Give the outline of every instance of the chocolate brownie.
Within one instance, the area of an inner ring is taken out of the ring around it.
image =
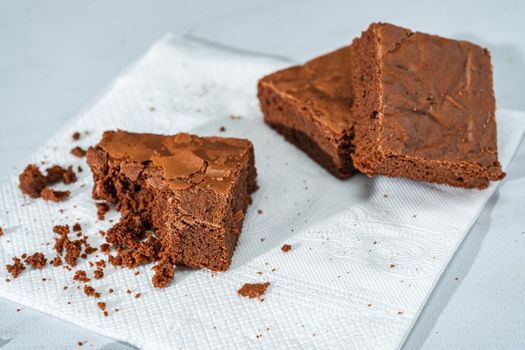
[[[94,175],[93,197],[115,203],[122,217],[133,217],[141,221],[137,225],[154,231],[160,240],[161,246],[160,257],[163,265],[167,261],[192,267],[222,271],[228,268],[241,230],[245,211],[251,201],[250,194],[257,189],[253,147],[250,141],[236,138],[200,137],[184,133],[171,136],[133,133],[122,131],[107,131],[97,146],[88,148],[87,161]]]
[[[500,180],[505,176],[497,157],[495,107],[490,56],[489,51],[469,42],[454,40],[417,32],[385,23],[373,23],[352,45],[352,77],[355,97],[353,113],[356,121],[353,159],[355,167],[368,175],[382,174],[470,188],[487,188],[489,181]]]
[[[262,78],[258,84],[258,97],[265,122],[306,153],[335,176],[342,178],[350,177],[356,172],[351,160],[354,119],[352,114],[353,96],[351,81],[351,50],[348,46],[312,60],[303,65],[291,67],[277,72]]]

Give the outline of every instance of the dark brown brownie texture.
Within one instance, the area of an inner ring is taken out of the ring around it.
[[[469,42],[454,40],[417,32],[386,23],[373,23],[352,45],[352,74],[355,99],[353,113],[356,119],[353,160],[356,168],[370,176],[378,174],[402,177],[469,188],[487,188],[489,181],[500,180],[505,176],[497,157],[495,107],[490,56],[489,51]]]
[[[281,134],[290,142],[294,144],[334,175],[341,178],[347,178],[356,173],[351,160],[354,119],[352,113],[353,96],[351,82],[351,69],[350,56],[351,50],[348,46],[311,60],[303,65],[291,67],[277,72],[262,78],[258,84],[258,97],[265,122]]]
[[[196,268],[207,268],[221,272],[228,268],[241,230],[245,211],[251,200],[250,194],[257,189],[253,147],[250,141],[236,138],[200,137],[183,133],[171,136],[131,133],[123,131],[107,131],[97,146],[88,149],[87,161],[92,170],[94,178],[93,198],[114,202],[122,217],[138,217],[144,226],[155,231],[161,242],[160,258],[164,261]]]

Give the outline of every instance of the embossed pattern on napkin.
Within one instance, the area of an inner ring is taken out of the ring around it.
[[[75,131],[90,131],[78,144],[84,147],[97,143],[103,130],[119,128],[134,131],[166,133],[188,131],[203,135],[221,135],[247,137],[254,142],[260,189],[254,194],[230,271],[214,275],[204,270],[177,269],[175,282],[162,291],[151,287],[152,266],[143,266],[134,271],[107,268],[104,279],[92,281],[93,287],[101,292],[110,314],[107,318],[97,308],[96,301],[77,290],[72,280],[73,271],[49,267],[42,270],[27,270],[9,284],[3,282],[8,276],[4,267],[0,265],[0,296],[16,301],[106,335],[121,339],[145,349],[188,348],[357,348],[394,349],[401,345],[443,270],[496,186],[484,191],[466,190],[399,179],[355,177],[346,181],[337,180],[263,124],[255,95],[257,81],[261,76],[282,67],[282,63],[259,57],[233,53],[190,42],[175,41],[168,37],[155,44],[138,63],[118,79],[103,97],[50,140],[31,160],[85,167],[78,182],[68,187],[72,192],[69,201],[56,204],[26,198],[18,191],[16,176],[0,187],[0,224],[6,233],[0,239],[0,259],[3,263],[24,252],[42,251],[52,259],[52,226],[58,224],[80,222],[92,245],[97,246],[103,242],[97,231],[108,228],[117,215],[112,210],[104,221],[98,221],[91,195],[92,178],[83,161],[68,154],[72,147],[71,134]],[[523,132],[522,112],[498,111],[501,163],[508,164]],[[271,282],[262,302],[240,298],[235,291],[245,282]],[[90,273],[94,270],[84,261],[77,267]],[[287,254],[280,249],[284,243],[293,245]],[[132,296],[141,293],[139,300]]]

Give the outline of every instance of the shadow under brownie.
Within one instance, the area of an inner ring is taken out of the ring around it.
[[[105,200],[115,204],[121,215],[118,235],[131,235],[133,239],[140,239],[145,230],[153,230],[160,241],[160,252],[158,258],[165,263],[184,265],[197,268],[208,268],[215,271],[223,271],[228,268],[241,230],[245,211],[251,201],[250,194],[257,189],[253,149],[251,142],[241,139],[213,137],[200,137],[184,133],[171,136],[131,133],[123,131],[107,131],[97,146],[88,149],[87,161],[92,170],[94,179],[93,198]],[[106,238],[119,250],[124,240],[111,238],[116,234],[110,230]]]

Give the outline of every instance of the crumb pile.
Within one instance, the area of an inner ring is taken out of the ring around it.
[[[11,264],[6,264],[6,269],[13,278],[17,278],[27,269],[42,269],[46,266],[65,269],[72,272],[72,283],[78,283],[77,289],[90,298],[99,299],[103,294],[90,285],[94,280],[103,280],[108,265],[132,269],[144,264],[157,263],[151,268],[154,272],[152,282],[155,287],[162,288],[167,287],[174,277],[176,263],[171,258],[162,254],[162,248],[159,238],[136,213],[123,212],[119,221],[106,231],[98,232],[106,240],[98,247],[91,246],[88,242],[88,238],[79,222],[52,226],[54,256],[47,256],[42,252],[26,253],[13,257]],[[22,192],[32,198],[41,198],[47,201],[59,202],[68,198],[71,191],[59,191],[49,186],[59,183],[70,184],[77,182],[77,175],[71,166],[65,167],[56,164],[46,168],[44,174],[36,164],[29,164],[19,176],[19,187]],[[264,294],[270,283],[245,284],[237,293],[241,296],[265,300],[260,297]],[[106,215],[110,210],[110,205],[105,202],[96,202],[95,207],[98,219],[105,220]],[[83,158],[87,152],[77,145],[70,152],[75,156]],[[106,317],[110,314],[105,301],[97,301],[97,305]],[[86,260],[91,272],[81,269],[75,269],[81,260]],[[96,260],[89,260],[90,255],[98,251],[105,255],[105,260],[96,255]],[[73,141],[77,141],[82,137],[78,131],[72,135]],[[143,293],[137,292],[132,295],[135,299],[140,299]],[[108,288],[109,294],[116,292],[113,288]],[[66,285],[63,289],[65,291],[73,289]],[[82,168],[78,166],[76,171],[81,172]],[[0,227],[0,237],[4,232]],[[135,275],[139,275],[138,270]],[[129,289],[128,294],[132,293]]]
[[[19,187],[22,192],[33,198],[41,198],[47,201],[52,201],[57,202],[62,201],[68,198],[70,194],[70,191],[58,191],[48,186],[61,182],[65,184],[71,184],[77,181],[77,176],[71,166],[64,168],[58,165],[54,165],[46,169],[46,176],[41,172],[37,165],[33,164],[29,164],[19,176]]]

